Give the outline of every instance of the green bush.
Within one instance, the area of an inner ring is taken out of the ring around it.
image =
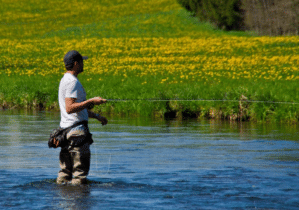
[[[193,14],[194,15],[196,15],[197,10],[200,8],[202,0],[178,0],[178,3]]]
[[[241,9],[241,0],[178,0],[179,3],[185,8],[190,11],[200,19],[198,20],[205,22],[209,22],[219,28],[227,30],[237,30],[242,29],[243,23],[243,12]]]
[[[195,12],[191,9],[190,5],[190,1],[192,0],[177,0],[179,4],[189,11],[191,12]]]
[[[239,0],[203,0],[202,3],[202,7],[199,12],[198,10],[197,16],[198,16],[200,20],[207,21],[215,25],[219,28],[227,30],[238,30],[242,28],[242,23],[243,21],[241,7],[241,1]]]

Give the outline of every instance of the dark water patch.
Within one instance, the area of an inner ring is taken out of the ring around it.
[[[294,154],[286,154],[282,155],[284,154],[278,155],[268,155],[264,157],[264,159],[271,160],[275,160],[287,162],[299,162],[299,158],[298,153]]]

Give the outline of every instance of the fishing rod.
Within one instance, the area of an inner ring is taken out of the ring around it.
[[[175,99],[162,99],[152,98],[149,98],[145,99],[106,99],[107,101],[116,102],[120,102],[139,101],[144,101],[155,102],[159,101],[163,102],[172,101],[197,101],[216,102],[239,102],[258,103],[263,103],[280,104],[299,104],[299,102],[292,102],[286,101],[288,102],[280,101],[270,101],[252,100],[238,100],[220,99],[183,99],[179,98]]]

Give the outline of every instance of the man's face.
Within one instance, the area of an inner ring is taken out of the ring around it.
[[[84,64],[83,60],[82,60],[80,61],[79,62],[78,73],[79,73],[83,72]]]

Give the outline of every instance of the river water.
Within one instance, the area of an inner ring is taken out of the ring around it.
[[[298,125],[283,125],[223,122],[219,121],[173,120],[164,121],[139,118],[110,118],[108,125],[102,126],[94,120],[90,120],[90,129],[93,135],[94,143],[91,147],[92,157],[91,167],[88,184],[84,186],[60,186],[54,183],[59,169],[59,149],[49,149],[47,143],[50,131],[58,126],[60,118],[59,113],[47,112],[25,113],[6,111],[0,111],[0,138],[0,209],[299,209],[299,158]]]

